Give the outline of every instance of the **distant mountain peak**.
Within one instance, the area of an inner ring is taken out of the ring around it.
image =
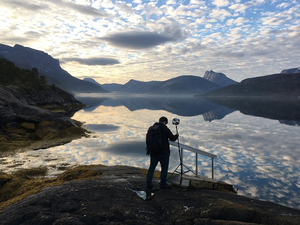
[[[282,74],[289,74],[300,73],[300,67],[296,68],[294,68],[282,70],[281,73]]]
[[[221,73],[217,73],[212,70],[208,71],[206,71],[203,77],[203,78],[215,83],[223,87],[228,86],[234,84],[235,84],[239,83],[227,77],[225,74]]]
[[[97,85],[101,86],[99,83],[92,78],[85,78],[82,80],[90,82]]]

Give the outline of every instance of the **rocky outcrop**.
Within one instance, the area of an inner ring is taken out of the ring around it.
[[[51,91],[43,90],[38,93],[34,92],[30,93],[25,93],[15,90],[15,95],[14,95],[0,86],[0,125],[4,125],[11,122],[41,122],[42,120],[57,121],[71,121],[68,117],[48,110],[38,106],[45,106],[48,108],[64,107],[73,106],[77,110],[83,107],[82,103],[68,95],[66,95],[72,99],[67,99],[62,96],[58,94],[56,95]]]
[[[19,224],[42,224],[46,225],[71,224],[85,225],[104,224],[173,224],[178,225],[207,224],[211,225],[250,224],[280,225],[285,224],[294,225],[299,224],[300,216],[300,211],[271,203],[248,198],[236,194],[204,189],[177,186],[173,185],[171,189],[144,191],[145,179],[145,170],[124,166],[107,167],[101,166],[83,167],[65,172],[54,180],[45,182],[33,180],[34,189],[40,185],[48,186],[40,191],[32,191],[27,185],[27,192],[31,194],[27,197],[4,208],[0,212],[0,220],[2,225]],[[0,192],[14,184],[14,177],[5,175]],[[159,184],[156,177],[154,181],[155,187]],[[54,186],[49,186],[52,181]],[[2,202],[0,207],[6,203]],[[19,198],[15,195],[14,199]]]
[[[0,145],[1,143],[0,153],[11,151],[30,146],[35,143],[35,148],[41,148],[53,146],[59,144],[68,142],[75,138],[85,135],[85,130],[80,127],[80,123],[69,119],[75,112],[84,107],[82,103],[76,100],[74,96],[54,86],[50,86],[46,84],[45,77],[40,75],[37,69],[27,70],[21,69],[17,67],[11,62],[5,59],[0,59]]]
[[[27,98],[24,94],[20,100],[11,93],[3,88],[0,87],[0,139],[1,149],[0,153],[11,151],[30,146],[30,145],[34,144],[36,148],[44,148],[71,141],[72,139],[84,136],[86,131],[80,127],[79,123],[70,119],[70,118],[62,113],[53,112],[49,110],[38,107],[36,102],[32,99]],[[52,96],[52,100],[49,94],[50,101],[46,101],[44,102],[52,107],[61,104],[66,107],[68,104],[72,104],[72,102],[67,103],[66,99],[59,101],[54,101],[55,95]],[[82,106],[80,102],[76,101],[74,102],[77,110]],[[44,97],[43,93],[39,99],[40,100]],[[34,103],[33,105],[27,104],[30,99],[30,103]],[[50,105],[50,103],[56,103]]]
[[[211,70],[210,71],[206,71],[203,77],[203,78],[215,83],[221,86],[222,87],[228,86],[234,84],[235,84],[239,83],[227,77],[225,74],[221,73],[217,73]]]
[[[38,106],[43,108],[52,109],[58,109],[56,108],[62,109],[62,108],[66,110],[67,111],[76,111],[84,106],[81,102],[76,99],[73,95],[60,89],[55,87],[55,88],[48,87],[47,89],[37,90],[29,90],[31,89],[23,90],[15,87],[13,88],[5,88],[22,103],[33,106]]]
[[[290,69],[286,69],[281,71],[281,74],[287,74],[300,73],[300,68],[292,68]]]

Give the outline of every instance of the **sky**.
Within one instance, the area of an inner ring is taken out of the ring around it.
[[[18,44],[46,52],[54,58],[59,59],[62,68],[69,72],[72,76],[82,79],[87,77],[92,78],[101,83],[118,83],[123,84],[132,79],[143,81],[162,81],[182,75],[194,75],[202,77],[206,71],[212,70],[224,74],[237,82],[247,78],[279,73],[284,69],[300,67],[300,4],[299,0],[282,1],[278,0],[183,0],[179,1],[171,0],[146,0],[123,1],[99,0],[0,0],[0,43],[11,46]]]

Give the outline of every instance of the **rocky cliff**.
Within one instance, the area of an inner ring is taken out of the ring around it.
[[[235,84],[239,83],[227,77],[225,74],[221,73],[217,73],[211,70],[210,71],[206,71],[203,77],[203,78],[215,83],[221,86],[222,87],[228,86],[234,84]]]
[[[73,139],[73,135],[78,137],[85,135],[85,130],[80,127],[80,123],[74,121],[69,118],[75,112],[83,107],[83,104],[75,99],[72,95],[54,86],[50,86],[46,85],[43,78],[36,71],[24,70],[14,66],[14,64],[2,58],[0,61],[0,139],[1,149],[0,153],[18,149],[39,142],[41,147],[52,146],[62,142],[67,142]]]
[[[107,92],[98,85],[85,81],[76,78],[71,75],[66,71],[61,68],[59,60],[55,59],[45,52],[30,48],[19,45],[12,47],[0,44],[0,54],[20,68],[31,70],[33,67],[39,70],[40,74],[46,76],[48,84],[54,84],[58,87],[69,92],[89,92]]]
[[[300,68],[293,68],[289,69],[286,69],[281,71],[281,74],[289,74],[296,73],[300,73]]]

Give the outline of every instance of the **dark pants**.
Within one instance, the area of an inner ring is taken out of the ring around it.
[[[160,162],[161,167],[160,182],[160,186],[162,186],[166,185],[167,176],[169,164],[169,158],[170,154],[168,153],[164,153],[155,155],[150,154],[150,165],[148,170],[146,183],[147,187],[150,187],[152,184],[152,180],[156,166],[157,166],[158,162]]]

